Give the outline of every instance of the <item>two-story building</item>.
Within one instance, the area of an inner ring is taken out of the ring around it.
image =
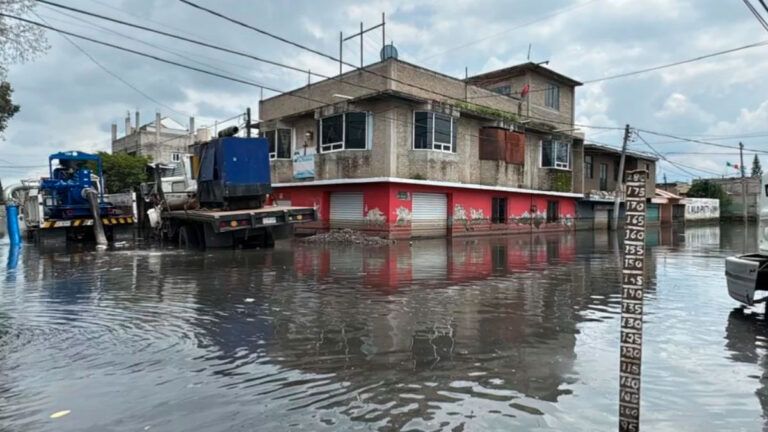
[[[320,222],[300,226],[313,231],[347,226],[376,235],[398,238],[544,230],[569,230],[574,228],[577,202],[583,195],[583,139],[573,127],[574,90],[580,83],[541,66],[530,63],[461,80],[392,57],[377,63],[261,101],[259,133],[269,140],[274,198],[278,203],[316,207]],[[529,91],[526,97],[519,96],[526,84]]]
[[[607,146],[588,143],[584,145],[584,155],[583,159],[584,167],[583,175],[584,189],[584,199],[579,203],[578,210],[579,218],[578,223],[580,228],[591,229],[601,229],[609,227],[609,222],[612,218],[616,194],[616,188],[619,177],[621,150]],[[625,159],[625,171],[644,169],[649,173],[646,182],[646,195],[649,200],[655,197],[656,181],[656,162],[658,158],[641,152],[627,151]],[[655,203],[649,202],[647,213],[649,223],[660,221],[659,206]],[[620,195],[620,203],[624,202],[623,191]],[[620,209],[620,219],[623,214],[623,204]]]
[[[168,117],[163,117],[160,113],[156,113],[154,121],[143,124],[140,123],[140,113],[136,110],[135,117],[135,124],[131,125],[130,114],[125,117],[125,134],[119,138],[116,124],[111,125],[111,148],[113,153],[124,152],[132,155],[147,156],[154,162],[167,164],[180,162],[183,155],[189,153],[189,146],[197,140],[204,140],[208,139],[207,129],[200,129],[197,136],[194,131],[194,117],[190,117],[188,128]]]

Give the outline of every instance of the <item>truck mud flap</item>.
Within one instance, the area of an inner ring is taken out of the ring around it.
[[[754,304],[754,295],[757,288],[758,278],[760,268],[765,262],[753,259],[748,259],[738,256],[734,256],[726,258],[726,276],[729,295],[735,300],[750,306]]]

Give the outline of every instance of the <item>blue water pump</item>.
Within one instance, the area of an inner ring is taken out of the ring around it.
[[[104,201],[104,191],[101,158],[97,155],[75,151],[67,151],[53,154],[49,156],[49,178],[41,180],[40,189],[43,195],[45,216],[52,219],[72,219],[89,217],[93,215],[86,191],[97,191],[100,216],[108,216],[114,207],[109,203]],[[88,162],[96,162],[98,180],[92,178],[93,172],[88,166]],[[54,168],[53,164],[54,160],[58,161],[58,166]]]

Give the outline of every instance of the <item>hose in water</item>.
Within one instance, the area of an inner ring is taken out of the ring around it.
[[[108,243],[106,238],[100,213],[99,198],[98,192],[92,188],[85,188],[82,193],[89,202],[94,221],[93,227],[97,245],[107,245]]]

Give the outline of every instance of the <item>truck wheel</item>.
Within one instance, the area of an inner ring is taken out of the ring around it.
[[[189,250],[195,250],[199,248],[199,242],[197,237],[197,231],[193,226],[184,225],[179,228],[178,234],[178,238],[179,248]]]

